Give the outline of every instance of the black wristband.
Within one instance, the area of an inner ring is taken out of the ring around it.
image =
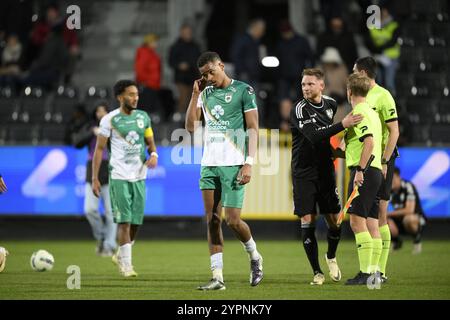
[[[356,171],[359,172],[363,172],[364,170],[361,166],[357,165],[359,166],[356,166]]]

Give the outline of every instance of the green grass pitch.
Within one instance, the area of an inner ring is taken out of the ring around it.
[[[226,240],[224,251],[224,276],[227,290],[217,292],[203,292],[195,290],[196,286],[209,280],[210,276],[208,251],[206,241],[176,241],[138,241],[133,249],[133,263],[140,276],[132,279],[122,278],[109,258],[97,257],[94,252],[94,241],[56,241],[48,242],[2,241],[1,245],[7,248],[10,252],[4,272],[0,274],[0,299],[140,299],[163,300],[185,299],[192,300],[212,299],[219,300],[242,299],[258,300],[271,299],[293,300],[306,299],[450,299],[450,243],[443,241],[424,241],[422,254],[415,256],[411,254],[412,244],[405,241],[404,247],[399,251],[391,253],[388,272],[389,282],[379,290],[369,290],[366,286],[356,287],[347,287],[342,284],[346,279],[355,275],[358,270],[355,244],[351,241],[343,241],[338,250],[338,261],[343,274],[343,280],[339,283],[333,283],[329,277],[323,256],[326,249],[326,242],[320,242],[320,262],[326,277],[326,283],[320,287],[309,286],[312,277],[310,268],[300,242],[292,241],[257,241],[258,248],[264,257],[265,278],[258,287],[249,286],[249,264],[247,255],[237,240]],[[55,256],[55,266],[52,271],[39,273],[32,271],[29,260],[32,252],[38,249],[46,249]],[[69,265],[78,265],[81,270],[81,290],[67,290],[66,282],[69,275],[65,271]]]

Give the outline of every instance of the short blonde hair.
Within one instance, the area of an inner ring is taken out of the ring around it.
[[[149,45],[153,44],[159,40],[157,39],[159,39],[157,35],[153,33],[150,33],[144,36],[144,44]]]
[[[307,76],[314,76],[318,79],[320,80],[324,80],[324,74],[322,70],[321,69],[313,68],[307,68],[309,69],[304,69],[302,73],[302,77]]]
[[[348,77],[347,84],[347,88],[351,91],[352,95],[362,97],[366,97],[370,89],[370,79],[366,76],[359,74],[352,74]]]

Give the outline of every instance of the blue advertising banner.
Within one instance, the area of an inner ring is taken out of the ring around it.
[[[0,147],[0,172],[4,177],[8,187],[8,192],[0,196],[0,214],[82,215],[84,198],[87,151],[66,147],[30,147]],[[176,149],[172,147],[159,147],[159,164],[157,168],[148,171],[147,186],[147,200],[145,214],[153,216],[203,216],[203,207],[198,182],[200,174],[200,164],[174,164],[173,154],[177,155],[178,163],[181,158],[193,160],[191,153],[183,155],[183,149]],[[400,151],[401,157],[397,159],[397,165],[401,170],[402,177],[413,182],[417,188],[425,211],[428,217],[450,217],[450,149],[418,148],[402,148]],[[200,149],[196,149],[197,155],[202,153]]]
[[[0,154],[1,158],[0,173],[3,175],[8,188],[8,192],[0,196],[0,214],[41,214],[50,215],[83,214],[87,149],[79,150],[68,147],[53,147],[0,147]],[[173,148],[165,147],[158,147],[159,163],[158,168],[148,171],[147,186],[147,201],[145,211],[146,215],[202,216],[204,211],[198,183],[200,172],[200,165],[188,164],[177,165],[172,162],[171,155]]]

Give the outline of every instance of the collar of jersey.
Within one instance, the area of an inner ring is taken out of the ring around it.
[[[324,100],[322,97],[321,101],[321,105],[319,106],[317,106],[312,102],[307,99],[306,100],[311,106],[317,109],[319,109],[323,108],[324,104]]]
[[[223,88],[214,87],[215,90],[225,90],[229,89],[234,82],[234,79],[231,79],[231,81],[229,85],[227,87]]]

